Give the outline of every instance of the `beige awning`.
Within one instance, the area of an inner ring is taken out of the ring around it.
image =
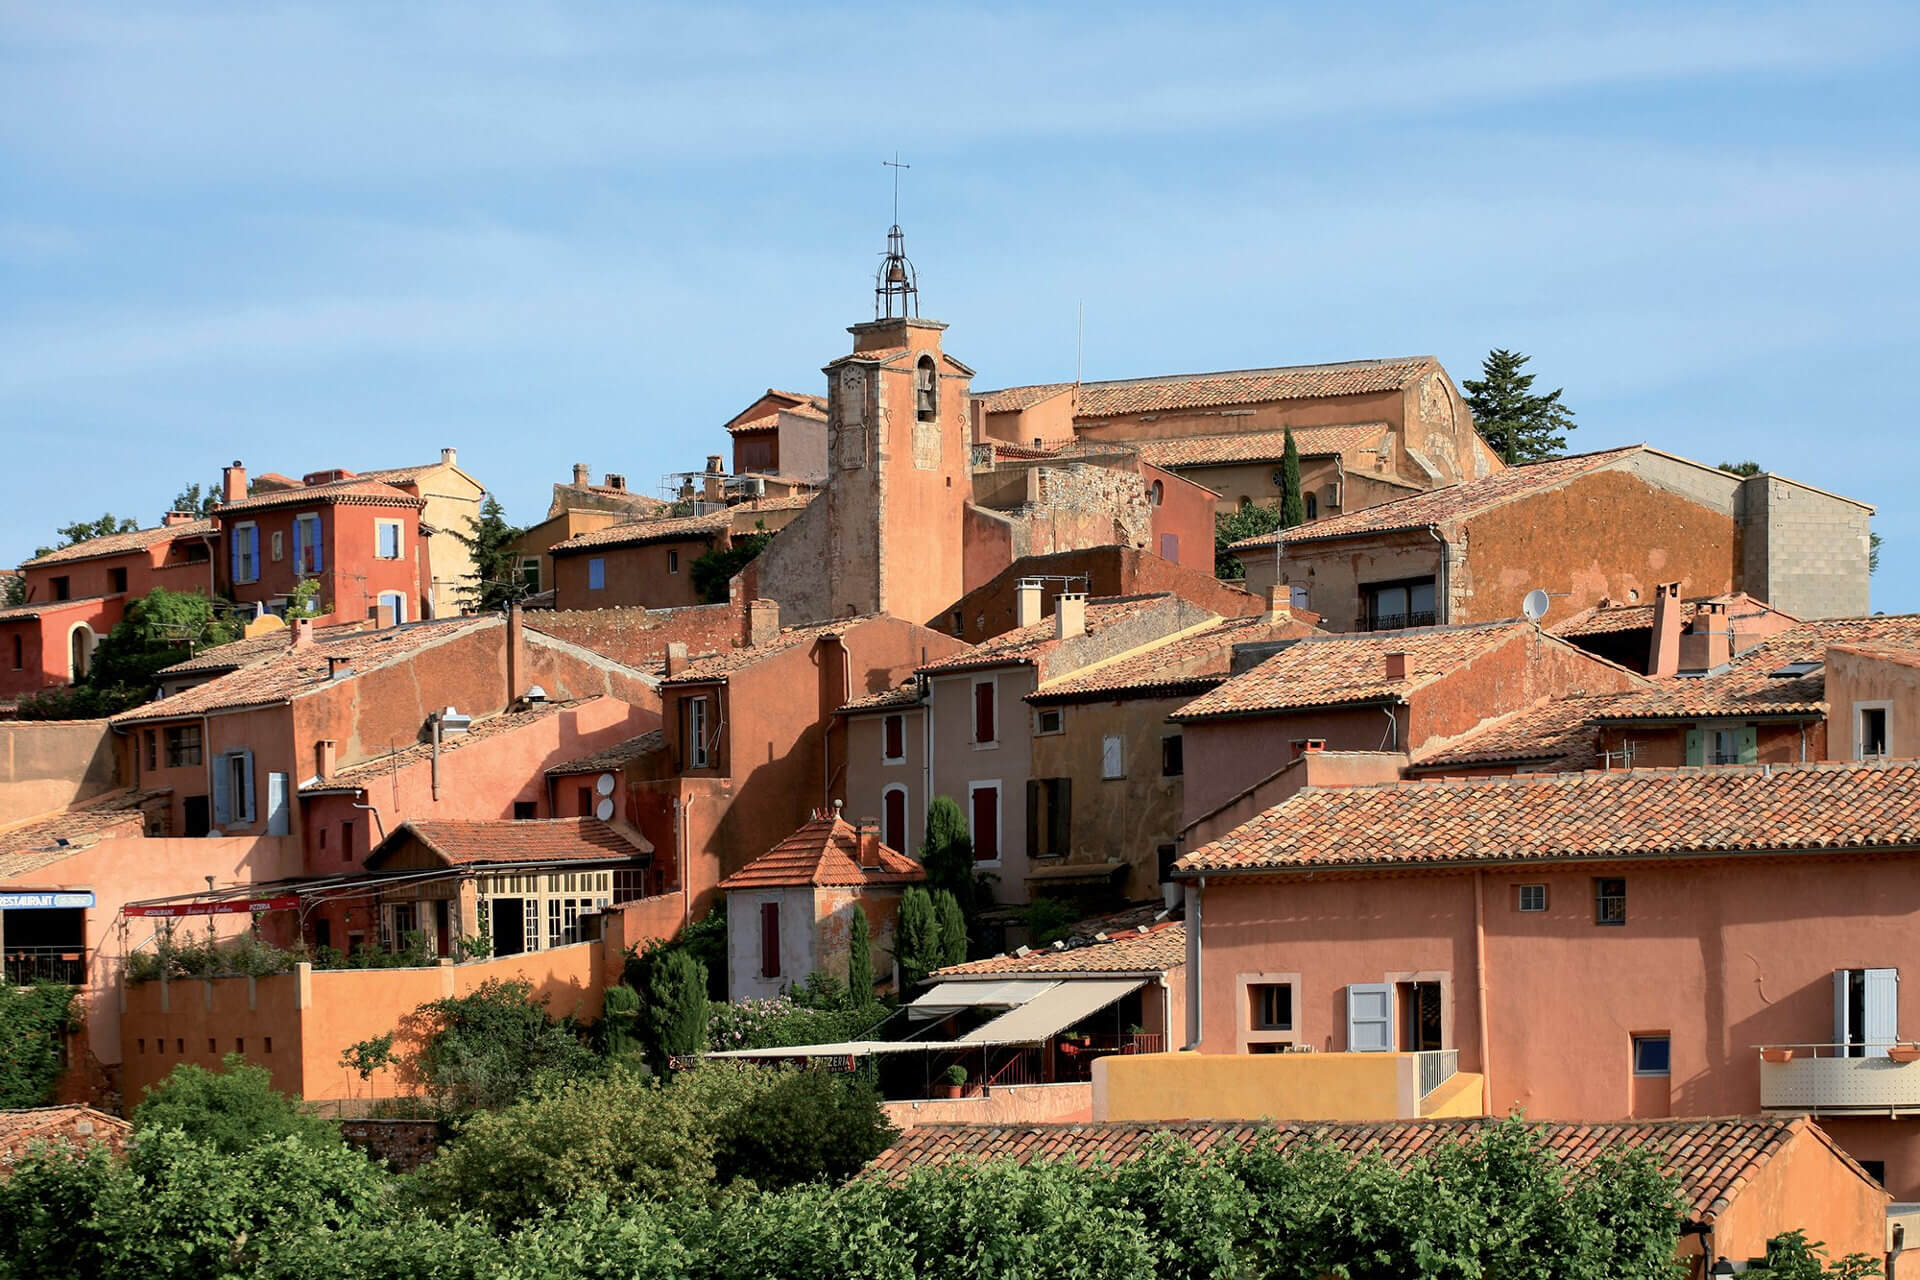
[[[1045,1040],[1144,985],[1144,978],[1063,980],[1009,1012],[959,1037],[956,1044],[1031,1044]]]
[[[1028,1002],[1058,984],[1052,980],[1019,980],[973,981],[956,980],[941,982],[910,1002],[909,1009],[920,1016],[931,1016],[961,1009],[984,1007],[1012,1008]]]

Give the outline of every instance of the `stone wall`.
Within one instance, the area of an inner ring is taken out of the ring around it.
[[[525,629],[584,648],[626,666],[648,671],[663,662],[668,642],[684,642],[692,654],[726,651],[742,632],[742,604],[737,599],[723,604],[652,610],[641,607],[536,612],[525,614]]]
[[[117,763],[110,731],[106,720],[72,721],[0,721],[0,828],[67,807],[112,788],[117,783]]]
[[[340,1135],[346,1143],[385,1163],[397,1173],[410,1172],[435,1157],[445,1137],[441,1123],[431,1120],[391,1119],[351,1119],[340,1121]]]
[[[1742,588],[1787,613],[1805,619],[1866,615],[1870,608],[1870,507],[1766,474],[1750,478],[1741,487],[1738,510],[1744,534],[1740,580]]]
[[[929,1124],[1023,1124],[1088,1122],[1092,1119],[1093,1085],[1085,1082],[991,1087],[976,1097],[888,1102],[882,1108],[890,1121],[902,1131]]]

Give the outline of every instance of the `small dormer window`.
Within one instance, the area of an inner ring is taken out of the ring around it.
[[[916,367],[916,421],[931,422],[937,418],[937,389],[935,364],[930,356],[922,356]]]

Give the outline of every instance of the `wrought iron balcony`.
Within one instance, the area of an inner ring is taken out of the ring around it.
[[[14,947],[6,950],[0,965],[4,970],[4,980],[10,986],[26,986],[42,981],[74,986],[85,985],[85,954],[79,948],[45,947]]]
[[[1432,626],[1436,624],[1436,612],[1432,610],[1424,610],[1402,613],[1370,615],[1356,619],[1356,631],[1391,631],[1417,627]]]
[[[1920,1048],[1902,1045],[1875,1047],[1880,1056],[1847,1056],[1859,1046],[1828,1044],[1765,1046],[1760,1051],[1760,1097],[1762,1109],[1812,1113],[1816,1115],[1877,1115],[1894,1117],[1920,1114]]]

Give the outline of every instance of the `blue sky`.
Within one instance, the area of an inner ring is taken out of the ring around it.
[[[1579,413],[1579,450],[1641,440],[1710,462],[1751,457],[1788,476],[1874,502],[1886,544],[1874,607],[1920,610],[1920,435],[1910,424],[1920,292],[1912,229],[1920,183],[1919,24],[1895,6],[1370,7],[1333,17],[1277,8],[741,6],[285,3],[66,5],[0,0],[0,562],[17,562],[68,520],[109,510],[153,523],[177,489],[238,456],[256,471],[417,463],[449,444],[520,522],[534,521],[574,460],[646,488],[726,447],[720,424],[767,386],[810,388],[871,308],[871,274],[891,214],[886,155],[904,153],[902,215],[927,314],[951,322],[947,347],[978,370],[977,388],[1073,377],[1076,309],[1083,303],[1089,379],[1433,352],[1464,380],[1491,346],[1518,348]]]

